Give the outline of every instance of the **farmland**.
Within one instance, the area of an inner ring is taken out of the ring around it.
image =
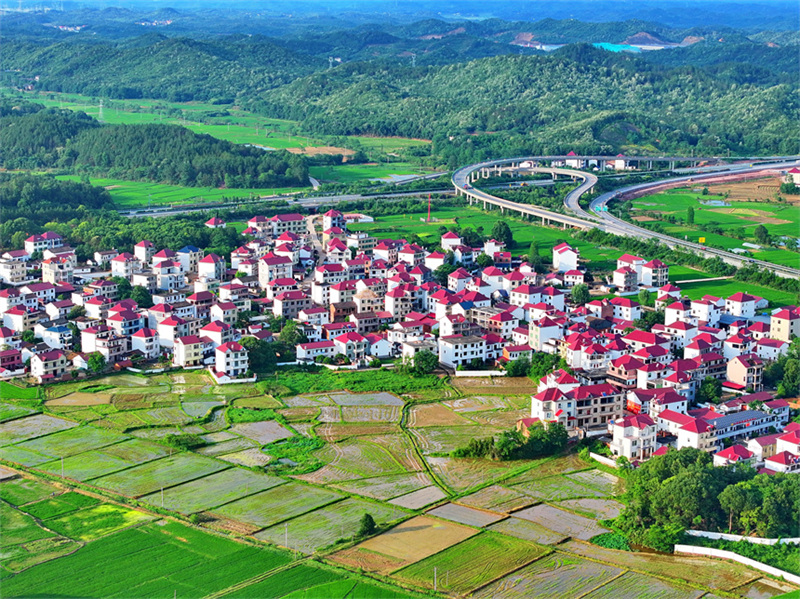
[[[775,177],[742,183],[728,183],[711,186],[708,194],[702,195],[702,189],[678,188],[632,200],[633,208],[631,215],[635,220],[660,221],[666,233],[681,238],[685,237],[692,241],[698,242],[700,238],[705,238],[705,243],[725,249],[745,249],[752,257],[770,262],[797,267],[800,262],[800,255],[796,252],[775,248],[765,247],[759,250],[742,246],[743,241],[764,246],[755,239],[754,231],[757,226],[764,225],[772,237],[789,236],[796,237],[800,228],[800,207],[795,203],[777,200],[779,180]],[[693,212],[693,225],[687,222],[690,207]],[[667,218],[674,218],[676,222],[667,222]]]
[[[615,477],[598,470],[575,454],[509,462],[451,457],[445,453],[471,439],[506,431],[531,401],[519,382],[459,380],[457,387],[435,376],[412,378],[390,371],[355,373],[281,371],[267,383],[215,388],[200,371],[145,376],[122,374],[48,386],[43,400],[3,398],[13,419],[0,423],[3,462],[53,477],[50,483],[28,477],[0,483],[0,503],[4,520],[14,523],[0,559],[0,572],[13,597],[41,594],[101,595],[88,573],[96,554],[127,560],[118,575],[127,585],[107,589],[102,596],[161,595],[254,597],[261,596],[413,596],[403,589],[377,584],[369,575],[427,593],[435,584],[440,593],[506,597],[605,596],[635,593],[647,585],[668,599],[701,584],[725,592],[760,578],[747,568],[696,558],[658,556],[674,565],[654,561],[649,554],[614,551],[590,544],[593,537],[608,530],[600,521],[621,511]],[[165,444],[168,433],[198,434],[207,444],[188,453]],[[379,526],[376,536],[357,538],[361,517],[368,512]],[[77,572],[70,591],[55,574],[58,563]],[[80,489],[100,491],[125,503],[135,497],[136,507],[85,495]],[[219,580],[198,566],[208,554],[215,560]],[[469,555],[487,555],[480,568],[467,567]],[[700,572],[712,566],[720,573],[705,582]],[[161,519],[170,512],[183,523]]]

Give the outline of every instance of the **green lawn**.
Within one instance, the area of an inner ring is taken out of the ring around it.
[[[399,162],[387,164],[348,164],[333,166],[312,166],[309,170],[311,176],[323,182],[352,183],[358,181],[379,178],[387,178],[393,175],[421,175],[430,172],[415,165]]]
[[[269,196],[302,191],[307,188],[270,188],[248,189],[222,189],[206,187],[188,187],[146,182],[139,182],[101,178],[91,178],[90,184],[107,188],[116,206],[121,209],[146,208],[150,202],[154,206],[166,205],[171,206],[175,205],[219,202],[228,199],[247,199],[263,196]],[[79,181],[80,177],[76,175],[61,175],[57,179]]]

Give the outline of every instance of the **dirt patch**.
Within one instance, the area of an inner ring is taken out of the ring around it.
[[[112,190],[124,187],[121,185],[111,185],[109,186],[105,186],[104,189],[109,191]]]
[[[90,406],[107,404],[111,403],[111,395],[100,393],[88,393],[76,392],[56,399],[48,400],[45,405],[52,406]]]
[[[793,221],[776,218],[766,211],[753,209],[727,208],[717,208],[709,210],[711,212],[732,215],[741,219],[762,224],[770,224],[774,225],[789,224]]]
[[[363,436],[367,435],[371,436],[378,435],[395,433],[399,432],[398,426],[394,424],[370,423],[324,423],[317,427],[316,432],[324,441],[334,443],[349,437]]]
[[[477,534],[477,530],[457,524],[447,522],[424,516],[418,516],[401,524],[378,536],[361,543],[353,548],[333,554],[330,559],[343,564],[363,568],[364,570],[386,574],[399,568],[416,562],[441,551]]]
[[[708,187],[710,194],[717,195],[728,193],[727,201],[756,201],[773,200],[778,193],[790,203],[800,204],[800,195],[794,195],[780,194],[780,186],[782,182],[782,178],[777,176],[764,178],[746,181],[716,184]]]
[[[658,219],[652,217],[646,216],[635,216],[630,219],[636,222],[659,222]]]
[[[425,404],[414,406],[409,410],[408,427],[447,426],[460,426],[473,424],[462,416],[452,411],[440,403],[434,404]]]
[[[535,393],[536,386],[526,377],[478,377],[474,378],[466,377],[453,379],[450,383],[465,395],[476,394],[501,394],[518,395],[530,393],[531,394]]]
[[[303,154],[311,156],[320,155],[341,155],[347,157],[355,154],[355,151],[345,148],[330,146],[308,146],[304,148],[288,148],[287,151],[294,154]]]

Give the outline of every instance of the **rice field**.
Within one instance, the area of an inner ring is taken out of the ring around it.
[[[58,491],[57,487],[46,483],[38,479],[28,478],[17,478],[0,483],[0,499],[14,506],[18,506],[37,501],[49,496]]]
[[[408,516],[406,511],[395,507],[353,498],[349,498],[318,509],[290,520],[286,523],[273,526],[255,534],[255,537],[268,542],[310,554],[332,544],[339,539],[346,539],[357,535],[361,518],[365,513],[369,513],[378,525],[384,524]]]
[[[407,494],[392,499],[390,503],[409,509],[421,509],[446,498],[448,496],[439,487],[433,486],[429,486]]]
[[[527,520],[556,532],[576,539],[587,540],[599,534],[610,531],[601,527],[593,520],[544,504],[540,504],[514,513],[515,517]]]
[[[484,532],[423,560],[417,562],[393,574],[399,579],[433,589],[435,575],[438,590],[449,593],[465,594],[529,563],[547,553],[548,549],[525,541],[490,532]]]
[[[130,497],[137,497],[208,475],[226,468],[225,464],[209,458],[186,453],[180,453],[139,465],[127,470],[93,479],[89,483],[95,486],[109,489]]]
[[[656,599],[697,599],[704,595],[704,591],[670,584],[655,578],[634,572],[626,572],[620,577],[615,579],[585,595],[586,599],[616,599],[620,597],[646,597]]]
[[[32,503],[26,505],[20,508],[21,510],[37,519],[46,520],[74,512],[83,508],[96,505],[99,501],[98,499],[75,492],[67,492],[54,497],[45,499]]]
[[[0,403],[0,422],[4,422],[32,414],[36,412],[36,410],[17,405],[4,403]]]
[[[255,422],[235,424],[231,427],[231,431],[237,434],[255,441],[261,445],[265,445],[277,441],[288,438],[293,436],[293,432],[288,429],[276,421],[262,421],[260,422]]]
[[[388,500],[414,492],[424,488],[431,487],[433,483],[427,474],[419,472],[417,473],[405,473],[367,478],[335,483],[331,487],[350,493],[381,500]]]
[[[513,472],[525,466],[525,462],[517,463],[515,461],[507,462],[496,461],[489,459],[455,458],[443,457],[426,457],[426,460],[436,475],[440,478],[442,482],[453,490],[460,493],[465,492],[475,487],[498,481],[513,474]]]
[[[69,429],[21,443],[18,447],[56,458],[66,457],[117,443],[129,439],[125,435],[88,426],[83,426]]]
[[[555,597],[576,598],[607,582],[622,573],[622,569],[564,554],[559,552],[548,555],[501,579],[476,592],[474,596],[478,599],[549,599]],[[617,597],[628,597],[623,594]]]
[[[525,540],[545,545],[555,545],[567,539],[567,535],[555,532],[538,524],[522,518],[512,517],[500,521],[488,527],[488,530]]]
[[[426,512],[426,514],[459,523],[480,528],[486,527],[503,519],[503,515],[483,510],[468,507],[452,503],[447,503]]]
[[[520,483],[513,485],[513,489],[543,501],[548,501],[589,497],[603,497],[607,495],[604,491],[584,485],[577,481],[572,479],[565,475],[557,475],[533,481]]]
[[[22,442],[29,439],[43,436],[78,426],[77,423],[43,414],[37,414],[10,421],[0,423],[0,446],[3,446]]]
[[[171,488],[144,496],[142,500],[152,505],[187,514],[205,511],[253,494],[258,493],[285,483],[283,479],[237,468],[231,468]]]
[[[259,528],[264,528],[314,510],[325,505],[338,501],[342,498],[340,494],[296,483],[291,482],[286,484],[249,496],[227,504],[213,511],[213,514],[237,521],[253,525]]]
[[[458,499],[458,503],[468,506],[498,512],[507,513],[530,505],[536,501],[526,494],[498,485],[493,485],[467,496]]]

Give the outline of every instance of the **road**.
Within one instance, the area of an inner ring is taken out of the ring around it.
[[[457,193],[467,195],[471,201],[479,201],[506,209],[542,218],[543,222],[556,222],[583,229],[599,228],[610,233],[646,239],[654,238],[671,247],[680,247],[691,250],[707,257],[719,257],[728,263],[738,267],[753,265],[770,270],[781,276],[800,279],[800,269],[742,257],[737,254],[651,231],[620,219],[606,212],[608,203],[624,194],[643,193],[668,183],[697,182],[710,181],[726,176],[748,173],[756,174],[771,170],[783,170],[800,165],[799,157],[779,157],[780,161],[767,164],[732,164],[727,166],[699,167],[691,175],[628,186],[604,194],[593,200],[588,212],[579,206],[579,198],[596,184],[598,178],[590,173],[567,169],[538,167],[533,169],[517,167],[527,171],[556,173],[582,178],[584,182],[567,195],[564,201],[566,207],[575,217],[561,215],[544,209],[502,199],[472,187],[469,182],[473,172],[483,170],[488,174],[491,169],[525,162],[540,163],[552,158],[540,156],[489,161],[464,167],[454,173],[452,181]],[[579,160],[587,157],[571,157]]]

